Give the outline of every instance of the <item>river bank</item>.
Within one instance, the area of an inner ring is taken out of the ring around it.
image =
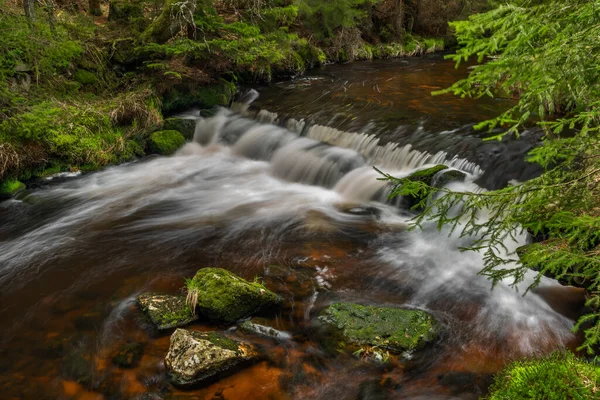
[[[449,19],[477,9],[450,9],[430,21],[421,19],[414,31],[406,29],[410,13],[395,20],[386,2],[372,8],[359,2],[346,5],[349,15],[340,20],[318,19],[314,15],[339,12],[334,10],[320,10],[316,4],[266,4],[259,9],[227,2],[208,2],[189,10],[195,18],[161,38],[155,25],[169,16],[169,3],[163,9],[143,2],[132,3],[115,1],[101,5],[100,16],[90,16],[67,8],[54,10],[53,19],[46,18],[40,13],[31,28],[18,3],[4,0],[0,23],[4,32],[11,32],[2,41],[4,64],[0,76],[1,99],[0,126],[0,189],[5,196],[21,189],[22,183],[53,174],[84,172],[123,162],[152,152],[148,143],[149,134],[162,128],[164,117],[192,106],[209,109],[216,105],[228,105],[240,84],[286,79],[323,64],[418,55],[443,50],[446,32],[440,29],[440,17]],[[418,32],[437,33],[438,37],[422,38]],[[390,14],[384,18],[380,15],[384,9]],[[186,29],[194,31],[185,37]]]

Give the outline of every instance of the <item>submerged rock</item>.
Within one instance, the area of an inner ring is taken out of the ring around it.
[[[163,126],[163,130],[175,130],[181,133],[185,139],[190,140],[193,138],[195,131],[196,124],[196,120],[192,119],[171,117],[164,120]]]
[[[112,363],[122,368],[132,368],[137,366],[142,357],[144,348],[144,344],[135,342],[129,342],[122,345],[117,351],[112,358]]]
[[[278,330],[269,326],[267,326],[255,323],[254,320],[248,320],[239,325],[240,330],[247,333],[251,333],[259,335],[268,337],[279,340],[288,340],[292,337],[290,333],[283,331]]]
[[[258,282],[249,282],[224,269],[216,268],[205,268],[198,271],[192,280],[188,281],[188,299],[193,299],[191,302],[196,304],[201,313],[213,320],[231,323],[250,316],[263,308],[279,304],[282,299],[277,295]]]
[[[439,325],[433,317],[424,311],[383,307],[366,306],[350,303],[334,303],[321,312],[319,319],[323,322],[338,330],[344,341],[360,345],[375,346],[397,353],[414,350],[422,347],[427,343],[431,342],[437,337],[439,330]]]
[[[148,140],[148,146],[151,152],[162,155],[169,155],[173,153],[178,149],[185,144],[185,139],[183,135],[178,131],[174,130],[161,130],[163,131],[158,131],[151,134]]]
[[[230,339],[223,335],[215,332],[202,332],[177,329],[171,337],[169,350],[165,358],[165,363],[168,373],[168,378],[174,385],[187,386],[200,383],[219,374],[226,373],[246,362],[256,358],[258,354],[252,345]]]
[[[171,328],[184,326],[198,319],[198,316],[194,315],[188,305],[186,304],[185,297],[181,296],[154,294],[143,294],[137,297],[138,304],[144,313],[149,317],[152,322],[159,330],[163,330]]]

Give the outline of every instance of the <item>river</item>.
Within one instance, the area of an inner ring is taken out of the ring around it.
[[[540,289],[525,296],[503,283],[492,289],[489,281],[476,273],[483,267],[483,255],[458,249],[476,239],[438,231],[426,224],[423,230],[406,230],[413,213],[387,198],[388,189],[372,168],[373,164],[400,177],[441,162],[467,173],[467,180],[452,188],[475,191],[494,188],[535,176],[540,170],[522,160],[524,153],[538,142],[534,131],[525,134],[521,141],[486,142],[472,124],[491,117],[512,102],[506,99],[460,99],[450,96],[431,97],[429,92],[446,87],[467,72],[436,56],[327,66],[299,78],[269,86],[257,86],[241,99],[254,99],[253,104],[240,104],[199,121],[195,139],[170,157],[150,157],[78,177],[60,177],[43,182],[15,199],[0,203],[0,318],[4,323],[0,338],[0,397],[10,399],[74,398],[79,399],[475,399],[486,393],[492,375],[514,358],[547,353],[562,347],[575,348],[580,340],[570,332],[583,294],[544,278]],[[264,317],[263,323],[290,333],[291,338],[278,341],[244,335],[230,328],[200,321],[192,329],[221,330],[253,342],[263,349],[265,360],[198,390],[183,391],[168,384],[163,363],[170,337],[153,331],[137,309],[134,297],[143,292],[180,293],[185,279],[204,266],[224,267],[250,280],[257,276],[286,300],[277,314]],[[391,364],[379,366],[346,354],[332,354],[314,326],[315,315],[335,300],[424,309],[433,314],[443,325],[441,339],[425,350],[393,359]],[[144,353],[138,365],[127,370],[110,362],[116,350],[125,343],[141,343]],[[523,235],[507,245],[509,251],[527,242]]]

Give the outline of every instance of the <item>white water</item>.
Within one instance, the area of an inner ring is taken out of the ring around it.
[[[0,283],[24,279],[43,268],[51,260],[76,254],[79,250],[78,244],[104,229],[127,235],[131,240],[150,240],[153,246],[169,243],[199,243],[219,232],[222,243],[237,243],[249,232],[255,232],[263,252],[277,251],[278,242],[313,230],[337,232],[366,218],[344,212],[348,205],[375,207],[381,211],[379,226],[397,227],[407,221],[395,204],[384,204],[386,183],[376,180],[378,175],[370,166],[376,165],[400,176],[430,165],[444,162],[468,173],[468,180],[460,189],[475,189],[471,181],[482,171],[464,160],[448,159],[441,153],[433,155],[391,145],[379,146],[376,138],[312,126],[307,137],[302,137],[283,128],[242,118],[225,110],[212,118],[199,120],[194,142],[187,144],[174,155],[116,167],[35,193],[31,201],[58,201],[66,204],[64,212],[19,236],[0,243]],[[451,316],[453,304],[473,303],[477,305],[477,315],[468,330],[479,337],[504,338],[515,345],[520,353],[533,353],[553,341],[563,342],[571,338],[572,321],[554,311],[534,292],[525,297],[503,283],[492,291],[489,280],[476,274],[484,265],[479,253],[463,253],[458,250],[465,240],[429,229],[407,233],[398,229],[382,237],[377,252],[378,263],[393,271],[381,278],[403,283],[409,278],[412,291],[410,305]],[[514,243],[506,243],[512,249],[524,243],[525,237]],[[544,280],[543,285],[558,285],[550,280]],[[107,272],[93,271],[90,276]]]

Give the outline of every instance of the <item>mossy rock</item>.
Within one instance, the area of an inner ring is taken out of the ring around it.
[[[75,71],[74,76],[75,81],[76,81],[82,85],[86,86],[87,85],[92,85],[98,82],[98,80],[97,76],[93,73],[89,71],[83,69],[79,69]]]
[[[436,166],[424,169],[414,172],[405,178],[407,180],[413,182],[420,182],[428,185],[432,185],[435,176],[442,171],[448,169],[448,167],[444,165],[436,165]],[[416,206],[422,201],[431,195],[433,189],[429,188],[429,189],[422,192],[417,196],[404,196],[405,202],[407,207],[416,211],[421,211],[422,207]]]
[[[421,170],[415,172],[409,175],[406,179],[410,180],[410,181],[426,183],[426,184],[431,185],[434,177],[436,175],[441,171],[448,169],[448,167],[444,165],[436,165],[436,166]]]
[[[249,282],[224,269],[216,268],[205,268],[198,271],[194,278],[187,281],[188,292],[197,295],[197,307],[202,314],[213,320],[231,323],[250,316],[261,309],[273,306],[281,302],[281,298],[258,282]]]
[[[227,106],[237,91],[236,85],[230,82],[222,80],[220,83],[211,85],[194,88],[184,87],[186,88],[175,88],[169,91],[163,101],[163,113],[165,113],[197,107],[208,109],[218,106]]]
[[[162,130],[175,130],[181,133],[186,140],[192,140],[194,135],[196,126],[196,120],[192,119],[180,118],[168,118],[164,120]]]
[[[151,134],[148,140],[148,146],[150,151],[162,155],[169,155],[173,153],[182,146],[186,141],[183,135],[179,131],[173,130],[165,130],[161,131],[158,131]]]
[[[137,302],[141,309],[149,318],[154,325],[160,330],[170,329],[171,328],[184,326],[198,319],[198,316],[194,314],[186,303],[185,297],[181,296],[177,296],[156,294],[143,294],[137,297]]]
[[[487,400],[532,399],[600,399],[600,367],[586,362],[569,353],[564,354],[555,353],[545,358],[514,362],[506,367],[503,371],[496,375],[494,383],[491,387]]]
[[[397,353],[419,349],[435,339],[439,332],[439,325],[433,317],[424,311],[383,307],[365,306],[352,303],[334,303],[321,312],[319,320],[336,329],[341,336],[342,340],[348,343],[370,346],[381,348]]]
[[[449,170],[444,172],[435,180],[434,185],[437,188],[441,188],[453,182],[464,182],[467,176],[464,172],[457,170]]]
[[[230,372],[240,365],[256,358],[258,354],[252,345],[236,341],[216,332],[202,332],[177,329],[171,337],[169,350],[165,358],[168,379],[174,384],[180,386],[186,386],[195,385],[221,374]]]
[[[22,191],[25,190],[26,186],[25,184],[17,180],[13,179],[8,179],[0,182],[0,200],[10,198]]]

